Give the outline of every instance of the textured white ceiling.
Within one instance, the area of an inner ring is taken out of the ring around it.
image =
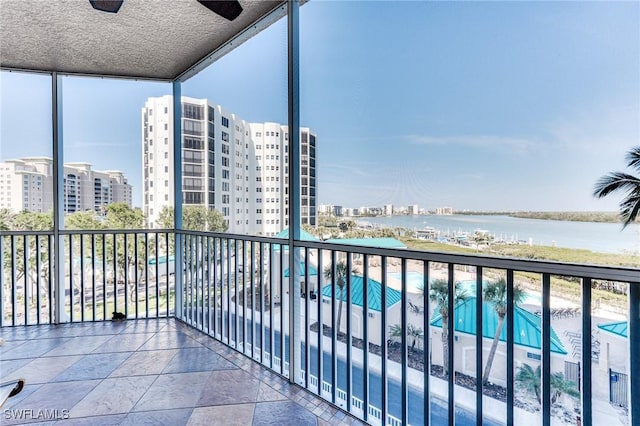
[[[103,12],[93,9],[88,0],[0,0],[0,67],[5,68],[31,70],[172,80],[273,10],[281,1],[240,1],[244,10],[232,23],[210,11],[195,0],[126,0],[117,14]]]

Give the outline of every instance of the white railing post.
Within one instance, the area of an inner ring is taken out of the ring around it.
[[[173,143],[174,205],[175,264],[175,271],[174,276],[175,284],[175,306],[174,310],[176,318],[183,318],[183,275],[185,268],[182,247],[182,235],[178,232],[182,227],[182,127],[181,80],[175,80],[172,85],[173,95]]]
[[[69,322],[65,309],[65,285],[64,236],[59,233],[64,229],[64,170],[63,147],[63,121],[62,76],[54,72],[52,76],[52,119],[53,141],[53,210],[54,254],[54,293],[53,297],[55,305],[53,323]]]
[[[289,260],[289,377],[290,382],[296,382],[299,376],[300,366],[300,280],[301,277],[299,249],[295,249],[295,241],[300,239],[300,133],[299,110],[299,0],[289,0],[288,5],[288,101],[288,125],[289,139],[288,143],[289,157],[288,161],[289,175]],[[281,303],[282,315],[284,314],[284,303]],[[282,337],[284,339],[284,330],[282,330]],[[281,358],[285,358],[283,353]]]

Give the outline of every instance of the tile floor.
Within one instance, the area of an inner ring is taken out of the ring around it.
[[[0,382],[20,377],[26,379],[26,386],[20,394],[8,400],[0,413],[0,424],[127,425],[354,425],[362,423],[248,358],[174,319],[154,319],[116,322],[67,324],[56,326],[35,326],[0,329],[0,336],[6,341],[0,348]]]

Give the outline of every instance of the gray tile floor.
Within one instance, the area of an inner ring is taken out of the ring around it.
[[[174,319],[154,319],[120,322],[66,324],[58,326],[35,326],[0,329],[0,336],[6,341],[0,348],[0,382],[23,377],[27,384],[20,394],[8,400],[0,413],[0,424],[127,425],[346,425],[362,423],[248,358]]]

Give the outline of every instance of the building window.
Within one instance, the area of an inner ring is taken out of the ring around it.
[[[222,126],[226,127],[227,129],[229,126],[229,122],[228,118],[224,117],[222,117],[221,120]]]

